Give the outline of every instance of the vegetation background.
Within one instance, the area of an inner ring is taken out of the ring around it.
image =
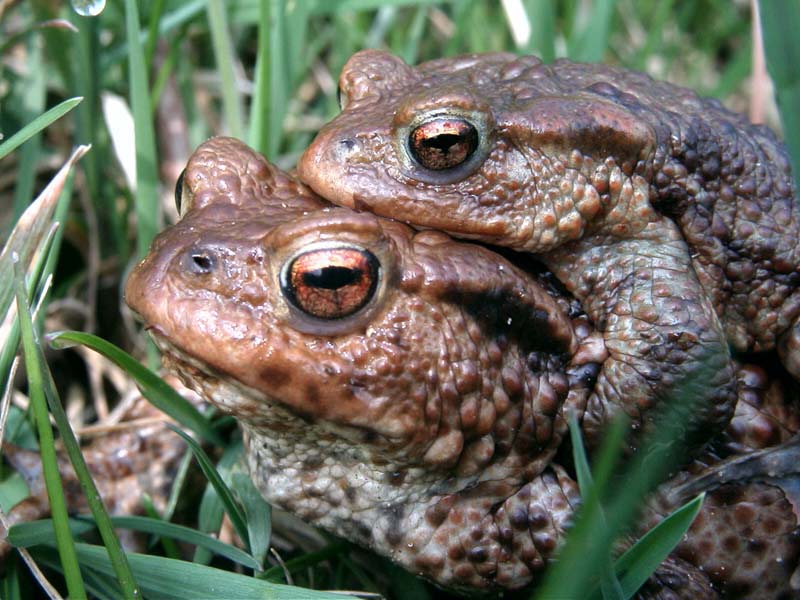
[[[156,232],[177,218],[172,198],[175,182],[193,148],[211,135],[228,134],[244,139],[283,167],[290,168],[320,126],[337,113],[336,82],[341,67],[352,53],[364,47],[385,47],[411,63],[469,52],[504,51],[620,64],[722,99],[727,106],[781,127],[769,85],[754,53],[752,5],[747,1],[581,0],[434,1],[430,0],[129,0],[109,3],[97,16],[87,16],[103,3],[89,0],[0,0],[0,240],[7,241],[23,213],[77,144],[91,144],[91,150],[79,160],[56,208],[33,215],[41,229],[58,220],[62,225],[50,242],[47,262],[28,259],[30,296],[41,305],[33,324],[45,331],[73,329],[97,334],[156,366],[154,354],[120,298],[126,272],[144,254]],[[439,593],[378,558],[326,537],[320,546],[284,543],[281,562],[271,555],[257,581],[283,581],[287,571],[295,583],[319,589],[363,589],[393,597],[422,598]],[[121,378],[112,362],[80,349],[52,351],[43,343],[57,389],[39,383],[51,405],[57,391],[75,431],[100,422],[132,386],[130,378]],[[30,424],[22,417],[38,386],[11,371],[18,338],[9,324],[14,311],[14,270],[9,251],[0,260],[0,317],[9,316],[0,332],[4,352],[0,366],[6,402],[13,401],[5,440],[38,447]],[[115,598],[133,588],[117,588],[111,572],[85,567],[98,557],[79,544],[77,557],[84,571],[76,574],[53,552],[55,538],[29,549],[59,591],[80,598],[76,580],[82,579],[91,596]],[[792,57],[791,29],[798,2],[773,2],[766,36],[768,51]],[[24,563],[14,553],[6,558],[0,576],[0,598],[27,598],[42,593]],[[141,583],[146,597],[193,597],[189,587],[169,588],[169,576],[202,587],[210,576],[170,564],[158,583]],[[206,448],[228,480],[237,437],[230,420],[220,419],[214,429],[226,441]],[[797,59],[785,58],[773,72],[782,104],[794,101]],[[5,512],[28,492],[21,479],[6,468],[0,488],[0,505]],[[197,527],[197,502],[185,509],[177,500],[193,486],[183,483],[167,516]],[[252,573],[235,560],[206,554],[196,560],[234,571]],[[250,552],[270,539],[270,526],[262,524],[248,530]],[[151,540],[148,553],[176,557],[182,552]],[[47,368],[33,352],[25,362],[31,367]],[[259,506],[239,497],[238,508]],[[30,229],[17,228],[23,238],[34,238]],[[211,504],[216,495],[207,489],[203,502]],[[201,515],[199,529],[213,531]],[[50,288],[39,285],[52,272]],[[164,537],[179,535],[166,527]],[[22,245],[24,257],[34,248]]]

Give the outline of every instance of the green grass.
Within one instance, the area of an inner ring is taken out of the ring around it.
[[[412,62],[459,53],[506,50],[611,62],[647,71],[744,107],[751,50],[749,14],[725,0],[704,0],[690,3],[623,0],[603,2],[523,0],[531,25],[531,37],[517,48],[499,2],[441,2],[430,0],[312,0],[288,3],[278,0],[148,0],[110,2],[99,18],[80,17],[66,4],[34,0],[6,5],[0,13],[0,175],[13,172],[13,177],[0,177],[0,236],[4,242],[24,210],[76,144],[92,144],[66,185],[66,199],[38,214],[36,237],[26,232],[22,266],[32,276],[26,284],[17,279],[17,302],[40,304],[39,317],[22,323],[27,369],[42,455],[54,470],[41,400],[60,402],[49,383],[40,343],[45,311],[55,323],[73,317],[66,307],[78,305],[82,321],[76,325],[144,359],[147,349],[118,296],[125,274],[159,229],[174,216],[170,206],[175,177],[159,170],[170,161],[186,161],[185,153],[211,134],[237,134],[283,167],[291,167],[318,127],[337,112],[336,78],[347,57],[362,47],[384,47]],[[220,473],[199,502],[185,506],[186,485],[179,487],[166,515],[192,527],[192,535],[158,519],[123,522],[154,535],[196,544],[194,561],[179,564],[161,556],[170,545],[150,544],[151,556],[129,556],[129,571],[119,553],[105,564],[102,550],[81,542],[76,525],[56,509],[44,538],[59,544],[32,546],[30,550],[63,592],[81,598],[81,586],[97,597],[118,597],[122,589],[132,596],[134,579],[150,598],[181,595],[170,579],[191,576],[205,583],[243,563],[261,576],[244,583],[240,574],[229,585],[255,586],[275,583],[290,571],[296,584],[323,589],[368,589],[398,598],[437,594],[375,557],[360,553],[353,561],[349,544],[337,540],[311,551],[298,550],[285,556],[285,570],[266,550],[275,534],[256,495],[234,468],[242,446],[226,420],[212,421],[187,409],[173,416],[210,443],[206,447],[205,470]],[[768,53],[780,56],[772,68],[780,104],[789,118],[796,113],[796,75],[789,70],[800,63],[790,41],[799,18],[763,13]],[[110,93],[125,99],[133,119],[135,137],[122,143],[135,149],[135,190],[124,177],[112,141],[122,128],[103,117],[103,99]],[[95,400],[86,378],[57,358],[51,369],[59,389],[73,389],[66,412]],[[0,576],[0,596],[19,599],[36,587],[26,569],[16,564]],[[102,343],[95,343],[117,358],[157,403],[171,392]],[[10,255],[0,260],[0,315],[5,316],[16,298]],[[215,546],[203,532],[217,532],[226,511],[247,548]],[[3,341],[0,382],[9,382],[20,329]],[[623,558],[618,587],[625,592],[632,563],[642,566],[640,559]],[[103,511],[94,514],[107,548],[114,553]],[[613,502],[594,514],[612,526],[617,514]],[[602,497],[603,468],[584,495]],[[48,239],[51,259],[33,258],[33,247]],[[91,338],[62,335],[59,342],[92,342]],[[77,409],[88,423],[97,417],[91,408]],[[75,451],[60,417],[59,436]],[[25,547],[25,527],[14,532],[16,542]],[[601,587],[606,596],[618,588],[614,583]],[[293,595],[284,588],[269,588],[271,593]],[[603,566],[614,562],[606,550]],[[787,132],[799,129],[787,119]],[[673,524],[667,539],[681,529]]]

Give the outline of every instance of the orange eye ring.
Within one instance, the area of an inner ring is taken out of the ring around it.
[[[470,122],[460,117],[437,116],[417,126],[408,135],[408,148],[411,155],[418,164],[427,169],[434,171],[440,171],[457,167],[467,162],[479,147],[479,136],[477,128]]]
[[[328,320],[340,319],[352,315],[367,305],[373,297],[378,285],[380,273],[379,262],[375,255],[365,249],[350,247],[335,247],[310,250],[293,258],[282,271],[280,284],[282,292],[290,304],[306,314],[319,319]]]

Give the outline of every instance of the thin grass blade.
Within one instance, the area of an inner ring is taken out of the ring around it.
[[[291,573],[303,570],[336,556],[341,555],[348,546],[347,542],[339,540],[332,543],[318,551],[310,552],[298,557],[288,560],[282,565],[273,566],[262,574],[261,578],[268,580],[274,580],[283,578],[284,572],[284,568]]]
[[[225,5],[221,0],[208,0],[207,7],[209,24],[216,64],[220,79],[223,112],[229,133],[234,137],[242,140],[244,131],[242,115],[241,101],[234,70],[235,58],[233,53]]]
[[[621,556],[615,562],[614,567],[620,581],[625,598],[631,598],[680,541],[689,528],[702,507],[705,494],[701,494],[674,511],[657,525],[650,530],[643,536]]]
[[[30,67],[26,76],[23,80],[24,89],[22,106],[18,108],[24,116],[24,121],[28,122],[44,111],[46,98],[45,78],[44,74],[46,67],[43,61],[42,46],[37,38],[29,38],[26,51],[28,55]],[[41,136],[36,134],[23,145],[20,151],[19,162],[15,178],[13,205],[13,218],[15,222],[31,201],[33,196],[36,176],[35,168],[39,161],[41,150]]]
[[[259,0],[261,19],[259,26],[259,53],[257,66],[256,97],[251,113],[250,138],[260,144],[257,148],[267,156],[273,159],[277,156],[283,136],[283,124],[288,104],[289,92],[292,82],[289,75],[287,51],[287,41],[285,37],[287,19],[285,3],[279,0]]]
[[[790,152],[796,182],[800,180],[800,38],[797,34],[797,26],[800,21],[800,2],[762,2],[758,3],[763,32],[764,46],[767,63],[767,69],[775,85],[777,103],[780,110],[785,140]]]
[[[7,600],[23,600],[22,592],[20,584],[18,565],[19,563],[15,560],[7,560],[5,566],[5,573],[0,582],[0,598]]]
[[[418,7],[415,11],[411,23],[405,32],[403,30],[403,37],[405,41],[402,46],[401,57],[407,64],[415,64],[418,62],[421,43],[428,19],[428,11],[427,7]]]
[[[150,21],[148,29],[148,35],[143,47],[143,53],[145,60],[145,64],[152,64],[155,56],[156,44],[159,38],[159,26],[165,7],[165,0],[155,0],[151,5],[148,13],[148,17]]]
[[[0,145],[0,160],[35,135],[67,113],[80,103],[84,99],[81,97],[74,97],[60,103],[47,111],[26,125],[20,130],[4,141]]]
[[[236,531],[247,547],[250,547],[246,520],[244,514],[236,502],[230,489],[222,479],[208,456],[196,441],[184,432],[174,427],[169,427],[182,437],[187,443],[194,454],[202,471],[217,492]]]
[[[270,64],[270,42],[272,37],[271,33],[269,0],[258,0],[259,13],[257,54],[256,59],[254,79],[254,89],[250,113],[248,144],[262,154],[269,156],[270,152],[268,117],[270,106],[270,74],[272,70]]]
[[[616,0],[598,0],[590,4],[585,5],[581,4],[575,12],[577,23],[573,24],[568,42],[568,49],[569,57],[579,62],[597,62],[602,60],[608,44],[611,27],[611,22],[616,4]]]
[[[27,269],[27,290],[28,298],[33,298],[32,305],[36,308],[32,314],[35,322],[46,293],[41,289],[50,283],[49,273],[44,274],[45,267],[49,262],[49,255],[55,243],[57,233],[59,229],[58,223],[54,221],[49,232],[41,242],[33,262]],[[7,386],[13,381],[10,376],[11,366],[17,354],[20,337],[20,324],[18,318],[9,319],[8,327],[4,328],[5,337],[0,355],[0,392],[5,393]],[[10,316],[15,316],[17,312],[12,312]],[[38,290],[38,295],[33,293]]]
[[[136,165],[137,185],[135,196],[137,223],[137,252],[140,257],[145,255],[160,225],[160,213],[158,201],[158,175],[156,165],[157,154],[153,126],[153,112],[150,99],[147,71],[144,60],[144,53],[139,35],[139,16],[136,0],[125,0],[126,29],[128,46],[130,103],[134,118],[136,145]]]
[[[250,551],[256,562],[255,570],[262,571],[270,545],[271,531],[271,506],[265,501],[246,472],[234,472],[232,486],[244,510],[250,543]]]
[[[53,545],[55,540],[55,531],[53,519],[42,519],[35,521],[18,523],[10,527],[8,531],[7,540],[12,546],[19,548],[28,548],[39,545]],[[71,518],[69,521],[69,528],[72,534],[77,537],[95,529],[94,523],[90,522]]]
[[[43,473],[55,529],[56,542],[70,598],[86,599],[86,592],[82,581],[73,539],[68,526],[68,514],[56,456],[53,433],[49,422],[46,402],[43,391],[44,382],[43,365],[36,350],[37,342],[30,314],[22,269],[17,262],[14,277],[14,285],[17,303],[17,312],[20,323],[23,351],[28,379],[31,407],[39,436]]]
[[[528,45],[524,48],[524,52],[537,54],[546,63],[552,62],[556,56],[555,32],[557,31],[556,22],[556,4],[548,0],[525,0],[524,4],[531,27],[531,34]]]
[[[216,598],[274,598],[278,600],[341,600],[350,596],[345,594],[325,592],[273,583],[189,562],[134,553],[130,553],[129,558],[136,577],[141,583],[145,597],[155,599]],[[107,557],[102,547],[85,544],[77,544],[78,555],[84,566],[98,572],[107,573],[109,569]]]
[[[581,494],[585,499],[588,495],[592,486],[592,477],[588,462],[588,460],[577,420],[574,415],[570,415],[569,424],[570,437],[573,448],[573,457],[575,465],[577,480]]]
[[[118,516],[111,518],[112,526],[166,537],[203,547],[218,555],[229,559],[250,569],[259,569],[260,565],[251,555],[237,548],[196,530],[188,527],[152,518],[139,516]],[[52,518],[37,521],[17,524],[9,528],[7,541],[16,547],[29,547],[37,545],[52,545],[54,540],[54,532]],[[90,517],[70,519],[70,528],[74,536],[85,534],[95,528],[96,524]]]
[[[13,280],[13,266],[11,258],[15,253],[23,270],[28,270],[41,246],[43,240],[52,226],[54,213],[59,202],[67,202],[69,198],[62,198],[61,193],[70,171],[76,162],[89,150],[89,146],[80,146],[74,150],[70,157],[37,198],[22,215],[15,226],[0,255],[0,281],[9,282]],[[0,322],[2,329],[10,326],[11,319],[8,311],[14,294],[13,286],[3,284],[0,288]]]
[[[131,356],[116,346],[94,335],[83,332],[68,331],[51,333],[47,337],[55,348],[64,348],[74,344],[81,344],[103,355],[124,369],[136,382],[143,395],[156,407],[204,439],[216,445],[221,445],[222,441],[208,419],[204,416],[190,403],[154,373]]]
[[[139,516],[111,517],[115,527],[130,529],[173,539],[206,548],[215,554],[224,557],[245,567],[256,570],[260,570],[260,563],[251,555],[231,545],[225,543],[209,535],[188,527],[152,518]]]
[[[570,435],[573,448],[573,456],[579,488],[585,505],[591,507],[591,512],[596,515],[592,529],[596,531],[606,531],[607,527],[600,500],[600,496],[594,486],[593,480],[579,427],[575,415],[571,415],[569,422]],[[608,478],[606,473],[615,462],[616,455],[622,445],[625,428],[625,421],[621,419],[616,419],[607,436],[598,462],[602,463],[601,482],[605,482]],[[604,600],[622,600],[624,596],[622,587],[614,572],[610,554],[606,554],[602,560],[606,567],[600,582],[601,593]]]
[[[109,516],[102,499],[84,459],[79,445],[60,400],[50,371],[46,367],[45,357],[41,345],[36,345],[35,350],[44,369],[42,382],[44,394],[60,435],[61,441],[69,458],[107,551],[123,596],[127,600],[133,600],[138,597],[139,592],[119,541],[114,532]]]
[[[201,499],[198,514],[198,528],[202,531],[210,533],[219,531],[225,513],[225,509],[219,495],[211,483],[207,483]],[[236,437],[224,450],[216,465],[216,469],[224,481],[229,482],[240,461],[243,453],[243,445],[240,437]],[[193,561],[202,564],[208,564],[213,556],[205,549],[198,546],[193,557]]]

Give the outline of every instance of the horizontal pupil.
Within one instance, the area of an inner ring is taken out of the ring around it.
[[[322,268],[308,271],[302,274],[303,284],[310,287],[334,290],[357,283],[361,280],[361,270],[338,266],[330,266]]]
[[[448,134],[441,134],[428,139],[423,140],[423,145],[430,148],[434,148],[447,151],[453,146],[464,141],[464,135]]]

